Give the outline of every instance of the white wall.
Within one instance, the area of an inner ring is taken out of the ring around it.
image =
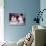
[[[4,9],[0,8],[0,41],[3,41],[4,39],[4,27],[3,16],[3,10]]]
[[[4,40],[4,7],[3,9],[4,5],[3,0],[0,0],[0,42],[3,42]]]

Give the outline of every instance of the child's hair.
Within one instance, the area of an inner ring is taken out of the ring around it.
[[[11,21],[11,17],[14,16],[15,18],[15,14],[13,13],[9,13],[9,21]]]

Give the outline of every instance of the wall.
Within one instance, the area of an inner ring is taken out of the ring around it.
[[[0,42],[4,41],[4,7],[3,9],[4,4],[3,1],[5,0],[0,0]]]
[[[40,0],[40,10],[43,11],[41,10],[46,9],[46,0]],[[40,25],[45,26],[46,28],[46,11],[45,11],[42,16],[44,20],[42,21],[44,22],[40,21]],[[45,44],[46,42],[46,38],[45,39]],[[44,35],[46,36],[46,34]]]
[[[40,3],[40,7],[41,11],[44,9],[46,9],[46,0],[41,0]],[[46,26],[46,11],[44,11],[42,16],[43,18],[43,23],[41,20],[40,25]]]
[[[4,41],[4,8],[0,8],[0,42]]]
[[[32,24],[36,24],[33,22],[34,17],[38,16],[34,13],[37,12],[40,10],[40,0],[4,0],[4,36],[5,40],[10,41],[17,41],[21,38],[25,36],[30,30],[31,32],[32,26]],[[12,12],[21,12],[25,14],[26,18],[26,25],[22,26],[13,26],[9,25],[9,13]]]

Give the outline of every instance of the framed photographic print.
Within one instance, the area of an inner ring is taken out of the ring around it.
[[[9,13],[9,21],[10,25],[24,25],[25,23],[25,17],[23,13]]]

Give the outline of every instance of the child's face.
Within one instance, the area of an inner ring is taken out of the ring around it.
[[[12,16],[11,18],[12,22],[14,20],[14,16]]]
[[[16,21],[16,17],[12,16],[11,19],[11,21]]]

